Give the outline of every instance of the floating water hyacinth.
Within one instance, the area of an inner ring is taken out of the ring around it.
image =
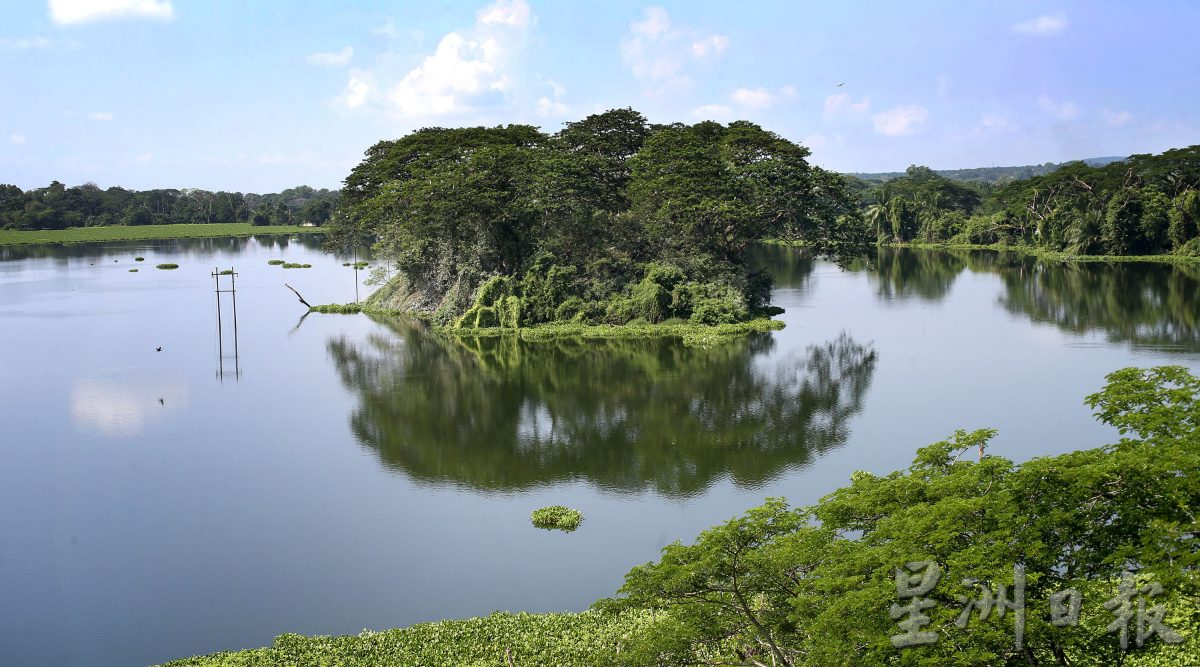
[[[584,517],[579,511],[560,505],[556,505],[538,509],[532,512],[531,517],[532,524],[536,527],[546,529],[555,529],[570,532],[578,528]]]

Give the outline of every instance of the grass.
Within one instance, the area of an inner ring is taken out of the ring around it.
[[[329,314],[354,314],[362,312],[362,305],[357,303],[349,304],[327,304],[315,306],[310,308],[310,312]]]
[[[536,527],[546,529],[555,529],[570,532],[576,530],[583,521],[583,516],[579,511],[560,505],[555,505],[538,509],[532,512],[531,517],[532,524]]]
[[[0,245],[47,244],[63,244],[87,242],[217,237],[239,237],[243,236],[312,233],[320,228],[304,228],[297,226],[253,226],[247,223],[219,223],[215,224],[186,224],[131,226],[110,226],[28,231],[18,230],[0,230]]]
[[[313,265],[306,263],[284,263],[280,266],[285,269],[304,269],[311,268]]]
[[[169,270],[178,269],[180,265],[173,263],[164,263],[156,265],[157,269]]]
[[[219,653],[173,661],[161,667],[264,667],[268,665],[379,666],[421,666],[490,667],[551,665],[565,667],[588,667],[611,663],[632,638],[648,630],[667,616],[644,611],[613,613],[587,611],[580,613],[553,613],[539,614],[498,612],[485,617],[439,621],[379,632],[365,631],[360,634],[336,637],[287,634],[279,636],[271,647]]]
[[[268,265],[276,266],[285,264],[285,260],[279,259],[272,259],[267,262]]]

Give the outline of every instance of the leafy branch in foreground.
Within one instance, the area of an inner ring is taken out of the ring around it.
[[[1157,581],[1165,593],[1155,601],[1171,608],[1176,632],[1192,637],[1200,626],[1199,527],[1194,511],[1200,501],[1200,381],[1179,366],[1145,370],[1127,369],[1109,375],[1106,389],[1087,398],[1102,421],[1137,435],[1113,445],[1032,460],[1019,465],[985,452],[993,430],[959,431],[953,438],[921,449],[909,470],[884,476],[856,472],[850,484],[807,508],[790,508],[779,498],[701,534],[692,545],[668,545],[660,561],[637,567],[627,575],[621,598],[599,602],[601,609],[659,609],[671,619],[649,629],[629,650],[645,665],[724,664],[841,665],[850,654],[858,665],[1017,665],[1184,664],[1193,651],[1151,639],[1144,652],[1124,657],[1116,635],[1105,631],[1114,616],[1100,604],[1116,596],[1122,571],[1135,572],[1140,585]],[[897,600],[895,569],[913,561],[932,561],[942,570],[942,585],[927,597],[934,603],[927,630],[937,633],[938,643],[900,651],[889,640],[901,632],[887,611]],[[1022,646],[1016,647],[1013,625],[992,620],[960,629],[955,623],[973,586],[1014,586],[1014,564],[1028,572],[1023,594],[1029,605]],[[1084,598],[1080,622],[1060,628],[1050,622],[1049,595],[1071,588]]]

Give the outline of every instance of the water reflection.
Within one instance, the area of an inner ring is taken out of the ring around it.
[[[609,490],[652,490],[679,498],[696,494],[727,474],[739,486],[757,486],[846,442],[849,419],[859,412],[876,364],[876,352],[846,335],[790,353],[769,356],[775,346],[770,334],[758,335],[711,349],[689,349],[671,340],[560,340],[532,344],[510,338],[460,340],[432,334],[419,323],[394,319],[383,323],[393,335],[382,333],[363,341],[341,336],[327,344],[344,383],[359,396],[350,424],[361,444],[377,452],[386,465],[420,481],[486,490],[518,490],[577,478]]]
[[[293,235],[264,235],[241,237],[227,237],[162,239],[139,241],[122,241],[88,242],[65,244],[37,244],[0,246],[0,261],[12,261],[47,258],[65,261],[69,259],[91,259],[114,256],[114,249],[125,247],[151,247],[157,250],[187,257],[207,257],[217,253],[239,253],[251,247],[282,250],[293,244],[310,251],[321,251],[325,236],[319,232]],[[367,252],[360,248],[360,254]]]
[[[1023,316],[1036,323],[1047,323],[1074,334],[1103,333],[1111,343],[1124,343],[1140,349],[1195,352],[1200,346],[1200,267],[1146,262],[1073,262],[1045,261],[1018,253],[986,251],[941,251],[881,248],[871,269],[864,263],[850,269],[868,272],[880,300],[895,304],[908,300],[943,301],[960,275],[967,271],[998,275],[1002,288],[998,303],[1011,314]],[[771,267],[787,261],[784,256],[773,257]],[[791,261],[802,263],[812,261],[800,256]]]

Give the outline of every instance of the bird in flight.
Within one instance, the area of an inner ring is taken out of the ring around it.
[[[844,81],[843,83],[839,83],[836,87],[840,87],[844,86]]]
[[[159,346],[155,348],[157,352],[161,352],[163,348],[160,346]]]

